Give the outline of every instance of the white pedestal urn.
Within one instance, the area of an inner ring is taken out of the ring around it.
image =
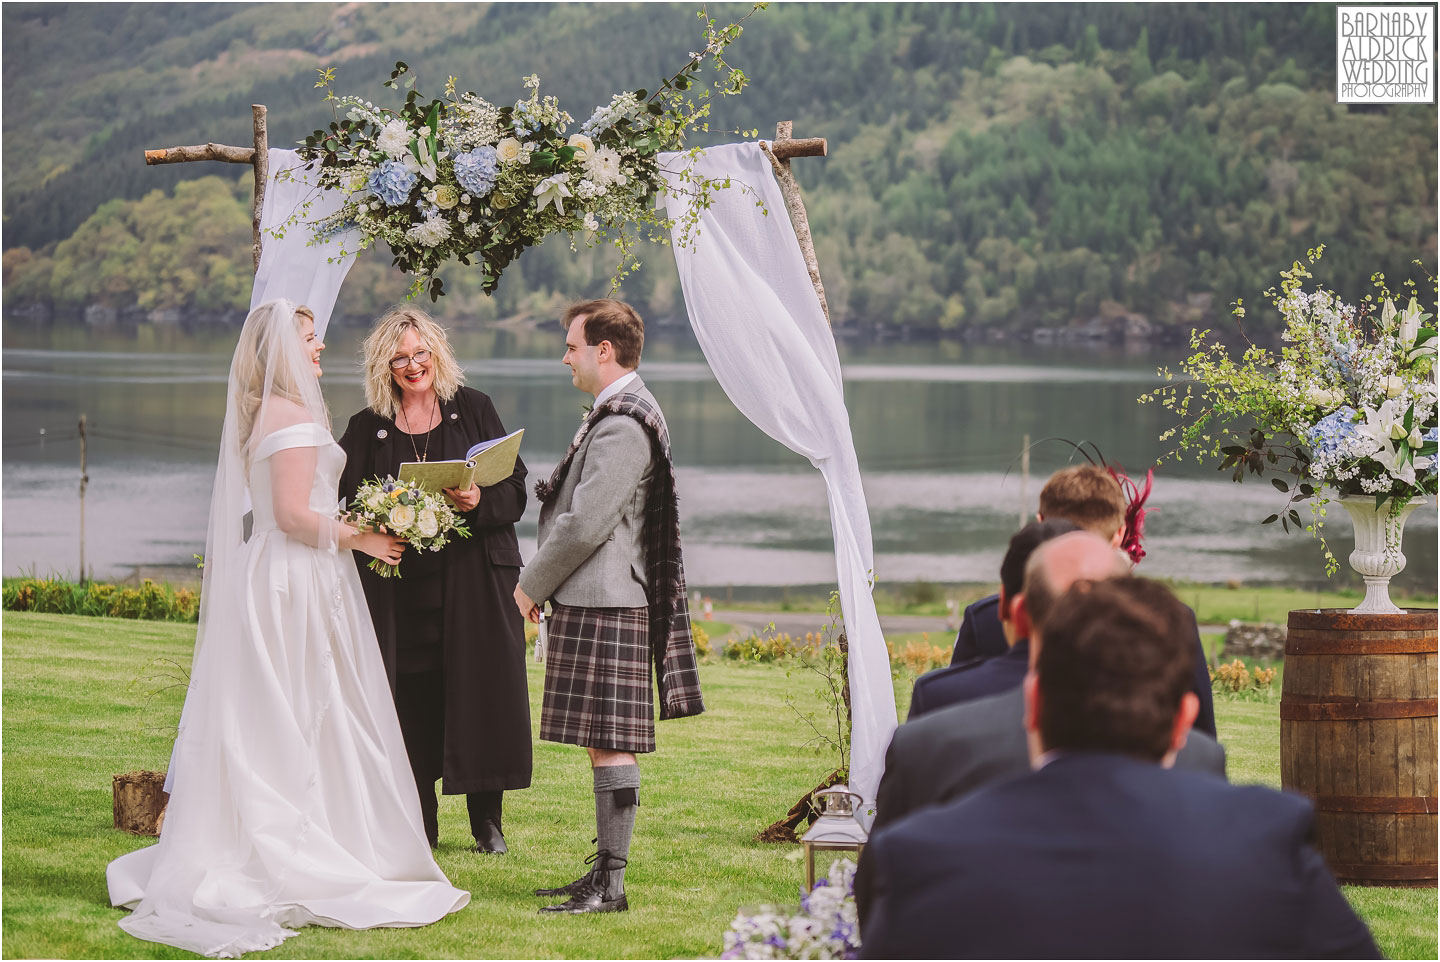
[[[1350,614],[1392,614],[1404,611],[1391,601],[1387,590],[1391,578],[1405,568],[1406,560],[1400,548],[1404,524],[1411,511],[1425,502],[1424,498],[1414,498],[1393,514],[1390,502],[1384,502],[1377,508],[1374,496],[1345,496],[1337,500],[1352,517],[1356,546],[1348,558],[1351,567],[1365,579],[1366,596],[1359,606],[1350,610]]]

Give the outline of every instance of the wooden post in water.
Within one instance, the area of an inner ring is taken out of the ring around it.
[[[81,473],[79,493],[80,498],[79,507],[79,583],[86,584],[85,539],[85,498],[88,481],[87,464],[87,420],[86,415],[82,413],[79,419],[78,429],[80,448],[80,461]]]
[[[1021,458],[1021,475],[1019,525],[1023,528],[1033,515],[1028,499],[1028,492],[1030,476],[1030,434],[1023,434]]]

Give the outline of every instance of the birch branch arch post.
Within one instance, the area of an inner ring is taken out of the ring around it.
[[[254,195],[252,204],[253,270],[258,270],[262,248],[261,227],[262,213],[268,176],[268,144],[267,107],[256,103],[252,108],[253,147],[245,148],[208,143],[203,145],[153,149],[144,151],[145,162],[147,166],[202,161],[214,161],[252,165],[254,173]]]

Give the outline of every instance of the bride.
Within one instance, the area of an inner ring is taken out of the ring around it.
[[[190,683],[171,764],[169,805],[159,843],[114,860],[106,869],[111,903],[134,910],[118,923],[131,935],[217,958],[273,948],[306,923],[357,929],[430,924],[467,905],[470,894],[452,887],[434,861],[422,825],[418,798],[379,650],[349,549],[397,562],[404,543],[389,535],[359,532],[335,519],[335,490],[346,456],[333,440],[318,383],[320,344],[308,313],[281,299],[261,305],[247,317],[231,366],[227,408],[210,515],[199,624]],[[241,536],[247,490],[253,505],[254,529],[248,541]]]

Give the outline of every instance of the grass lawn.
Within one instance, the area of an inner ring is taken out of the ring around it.
[[[310,928],[263,956],[278,958],[593,957],[613,954],[638,958],[714,956],[738,906],[797,900],[802,870],[796,847],[755,843],[753,833],[778,817],[829,768],[799,744],[804,739],[784,700],[791,693],[807,708],[814,684],[804,675],[771,665],[713,661],[700,667],[709,711],[700,717],[659,724],[660,751],[642,761],[644,787],[627,882],[633,909],[622,916],[539,918],[529,888],[573,879],[591,848],[594,803],[582,750],[535,741],[535,785],[507,797],[506,830],[512,852],[500,858],[465,853],[467,835],[463,801],[453,797],[442,802],[440,864],[455,885],[474,893],[469,908],[424,929],[357,932]],[[115,926],[122,913],[108,906],[103,870],[112,858],[152,842],[112,830],[110,775],[133,769],[164,769],[182,698],[179,690],[148,696],[165,682],[148,679],[158,658],[188,664],[194,626],[11,612],[4,619],[3,955],[7,957],[184,958],[189,954],[131,938]],[[1390,957],[1435,957],[1435,890],[1347,890]],[[1221,701],[1217,706],[1234,780],[1278,784],[1278,697],[1270,702]],[[540,666],[531,664],[532,712],[538,721]],[[910,685],[896,685],[903,715]]]

